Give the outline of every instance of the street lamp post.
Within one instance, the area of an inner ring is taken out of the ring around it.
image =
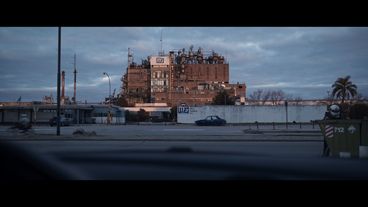
[[[109,98],[111,98],[111,83],[110,76],[105,72],[103,72],[103,75],[106,75],[108,77],[109,81]]]
[[[58,65],[57,72],[58,70],[57,75],[57,133],[56,131],[57,136],[60,136],[60,101],[60,79],[61,61],[61,27],[58,27],[58,56],[57,63]]]
[[[103,72],[103,75],[106,75],[108,77],[109,83],[109,108],[107,120],[107,124],[110,124],[111,110],[111,83],[110,76],[105,72]]]

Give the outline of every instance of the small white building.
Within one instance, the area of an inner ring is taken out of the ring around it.
[[[112,124],[125,124],[125,111],[120,107],[112,105],[111,108],[105,104],[65,104],[60,106],[60,116],[70,119],[73,124],[84,124],[103,123],[107,123],[107,115],[109,111],[111,111],[112,117]],[[51,118],[57,116],[57,104],[47,104],[39,102],[2,102],[0,105],[0,124],[12,124],[19,121],[21,114],[25,114],[29,118],[32,123],[48,123]]]
[[[136,113],[142,109],[147,112],[148,112],[150,117],[153,118],[160,119],[164,118],[164,113],[170,113],[171,111],[171,107],[167,106],[167,104],[165,103],[136,103],[134,107],[122,107],[125,111],[134,112]]]

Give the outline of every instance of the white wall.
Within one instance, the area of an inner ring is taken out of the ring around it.
[[[125,117],[112,117],[111,124],[125,124]],[[107,124],[107,117],[91,117],[95,119],[96,124]]]
[[[189,113],[178,113],[178,123],[194,123],[196,120],[203,119],[207,116],[212,115],[217,115],[222,118],[223,118],[229,123],[246,123],[258,121],[259,122],[285,122],[286,118],[286,113],[285,106],[247,106],[245,105],[235,106],[212,106],[190,107]],[[295,121],[298,122],[310,122],[311,120],[315,120],[322,119],[326,110],[326,106],[322,105],[323,106],[288,106],[288,121],[291,122]]]

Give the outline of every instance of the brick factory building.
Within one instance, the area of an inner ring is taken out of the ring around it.
[[[162,52],[156,56],[150,56],[140,64],[135,63],[129,48],[128,55],[128,65],[126,73],[122,76],[122,96],[126,98],[128,105],[132,106],[137,103],[166,103],[170,106],[176,106],[182,103],[185,103],[191,106],[198,105],[207,105],[212,103],[212,99],[216,96],[219,91],[225,90],[236,100],[236,104],[244,104],[245,101],[246,87],[245,83],[229,84],[229,64],[224,57],[212,51],[206,53],[200,47],[197,51],[193,51],[192,45],[188,52],[183,49],[176,51],[170,51],[168,55]]]

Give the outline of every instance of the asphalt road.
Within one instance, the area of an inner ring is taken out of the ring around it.
[[[213,127],[209,126],[181,125],[110,125],[85,125],[81,126],[77,126],[61,127],[61,137],[66,138],[72,138],[77,139],[82,137],[71,136],[77,128],[82,128],[88,132],[96,131],[97,137],[87,137],[90,139],[121,139],[135,141],[133,140],[146,139],[161,141],[175,140],[178,141],[222,141],[220,140],[236,141],[249,140],[247,141],[269,140],[273,141],[277,140],[304,141],[321,141],[323,137],[319,130],[310,128],[306,129],[294,128],[296,129],[289,128],[289,130],[281,129],[274,129],[265,127],[259,130],[251,129],[247,126],[219,126]],[[47,126],[34,126],[33,131],[37,136],[27,136],[27,138],[48,138],[55,139],[56,128]],[[24,138],[21,133],[11,132],[6,127],[2,126],[0,129],[0,138]]]
[[[357,159],[328,158],[321,156],[323,147],[322,136],[318,130],[306,129],[273,130],[271,129],[253,130],[243,126],[199,127],[192,125],[143,126],[131,125],[114,126],[98,125],[91,125],[87,126],[79,126],[88,131],[95,131],[98,136],[75,136],[71,134],[78,126],[62,127],[61,137],[55,136],[55,129],[47,126],[34,127],[34,133],[26,135],[18,133],[10,132],[4,127],[0,127],[0,141],[10,141],[25,152],[17,153],[25,157],[34,157],[37,163],[41,163],[46,172],[52,172],[61,173],[61,178],[72,179],[131,179],[135,180],[148,179],[239,179],[298,179],[368,179],[368,169],[367,160]],[[9,162],[13,160],[12,155]]]

